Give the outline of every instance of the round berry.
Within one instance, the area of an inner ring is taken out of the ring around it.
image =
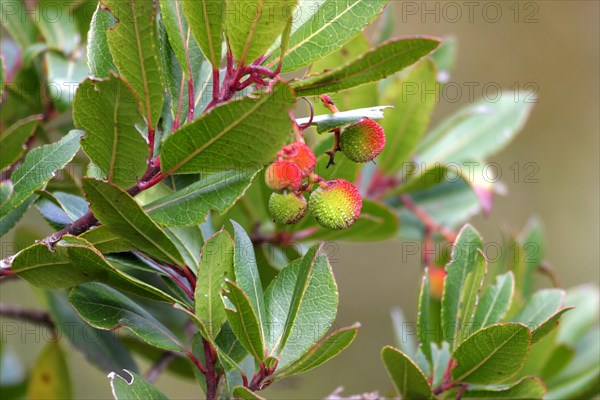
[[[362,199],[358,190],[353,184],[343,179],[336,179],[327,182],[325,187],[320,187],[311,194],[309,201],[309,209],[316,219],[319,224],[328,229],[339,230],[348,228],[359,218],[362,206]]]
[[[358,122],[344,129],[340,136],[340,148],[347,158],[355,162],[363,163],[371,161],[381,153],[385,145],[386,139],[383,128],[376,122],[370,119],[364,118]]]
[[[316,157],[312,149],[304,143],[298,142],[294,142],[282,148],[282,156],[287,161],[294,162],[300,169],[304,177],[306,177],[312,173],[316,165]]]
[[[307,209],[307,201],[301,194],[291,193],[286,193],[282,194],[278,193],[272,193],[269,200],[269,210],[276,223],[289,225],[290,224],[295,224],[303,218]]]
[[[268,167],[265,173],[265,180],[267,185],[270,189],[278,191],[287,189],[294,191],[298,189],[302,182],[302,173],[299,167],[294,163],[287,161],[276,161]]]

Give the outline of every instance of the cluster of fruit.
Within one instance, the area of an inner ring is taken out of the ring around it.
[[[316,158],[311,148],[302,142],[294,142],[282,148],[276,160],[267,168],[265,178],[267,186],[274,191],[269,200],[269,211],[277,224],[294,224],[300,221],[309,209],[319,224],[326,228],[337,230],[348,228],[359,218],[362,206],[362,199],[358,189],[351,183],[343,179],[325,181],[314,173]],[[339,137],[339,149],[353,162],[369,162],[382,152],[385,142],[385,134],[380,125],[369,119],[362,120],[344,129]],[[310,192],[308,203],[303,192]],[[312,189],[315,184],[319,184],[316,190]]]

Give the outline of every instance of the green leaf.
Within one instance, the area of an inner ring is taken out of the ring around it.
[[[344,65],[352,61],[358,57],[371,50],[372,46],[366,32],[360,32],[350,41],[333,53],[324,58],[317,61],[310,66],[309,73],[318,73],[322,71],[338,68],[340,65]],[[352,89],[333,94],[331,97],[339,109],[350,110],[376,104],[381,104],[379,94],[378,82],[374,82],[369,84],[356,87]],[[326,108],[317,102],[317,109]]]
[[[525,325],[515,323],[503,323],[489,326],[475,333],[460,344],[452,354],[458,365],[452,371],[452,377],[454,381],[463,383],[483,385],[503,383],[516,374],[521,368],[527,356],[531,340],[531,334]]]
[[[569,289],[565,301],[565,306],[575,306],[574,310],[565,316],[559,328],[556,340],[559,343],[575,347],[579,343],[581,339],[592,326],[596,325],[599,319],[600,303],[600,293],[597,286],[589,285],[582,285]]]
[[[292,327],[286,326],[292,306],[297,283],[302,273],[306,274],[307,263],[312,262],[312,257],[309,253],[304,259],[293,262],[281,271],[266,290],[265,297],[268,324],[267,339],[267,348],[271,350],[275,348],[287,329],[291,329],[288,336],[295,338],[287,342],[279,360],[278,368],[285,368],[304,355],[327,331],[331,326],[336,316],[338,301],[338,293],[332,270],[326,257],[322,256],[317,257],[312,268],[312,273],[306,287],[302,302],[298,308]]]
[[[52,100],[58,111],[63,112],[68,110],[72,103],[73,99],[73,93],[78,84],[86,78],[88,74],[87,66],[83,58],[68,58],[60,54],[53,52],[47,52],[44,57],[47,66],[48,98]]]
[[[266,52],[280,35],[291,18],[298,0],[277,0],[273,1],[257,0],[226,0],[225,29],[227,33],[228,42],[234,57],[240,64],[248,65]]]
[[[443,381],[448,365],[451,359],[449,344],[443,340],[439,345],[434,343],[432,347],[432,363],[431,367],[432,371],[432,377],[431,386],[436,387],[440,385]]]
[[[497,323],[502,319],[509,309],[511,304],[515,286],[513,273],[510,271],[496,277],[496,282],[493,286],[489,286],[486,291],[477,307],[473,322],[473,326],[478,329]]]
[[[0,181],[0,207],[12,196],[13,190],[13,186],[11,181],[7,180],[8,181]]]
[[[346,126],[359,121],[364,118],[367,118],[375,120],[383,119],[384,115],[383,110],[393,107],[389,106],[376,106],[372,107],[352,110],[334,113],[319,115],[314,116],[311,121],[310,117],[302,118],[297,119],[297,123],[301,126],[310,122],[311,125],[316,127],[318,133],[327,132],[335,128]]]
[[[144,175],[148,153],[148,147],[145,140],[137,130],[135,126],[141,119],[138,109],[137,100],[129,85],[118,77],[111,75],[108,80],[96,81],[87,79],[80,85],[75,97],[73,116],[75,125],[79,128],[85,130],[86,134],[81,143],[82,148],[91,160],[105,175],[108,181],[125,188],[132,186]]]
[[[477,295],[486,271],[486,262],[482,252],[483,244],[477,231],[471,225],[466,225],[460,232],[453,246],[451,262],[446,267],[447,275],[444,281],[444,289],[442,299],[442,330],[445,335],[444,339],[450,343],[452,349],[468,336],[471,325],[477,299]]]
[[[81,197],[63,192],[56,192],[52,193],[45,191],[37,193],[41,196],[35,203],[38,210],[53,228],[60,229],[78,219],[88,212],[88,203]]]
[[[204,241],[201,230],[199,226],[191,226],[189,227],[168,227],[164,229],[165,232],[178,249],[183,258],[185,265],[191,268],[195,275],[197,273],[197,269],[200,262],[200,254]]]
[[[473,104],[457,112],[439,124],[420,144],[416,152],[416,162],[432,165],[437,162],[441,163],[475,161],[481,161],[503,149],[523,127],[532,108],[534,96],[523,92],[505,92],[497,102],[481,101]]]
[[[170,239],[152,219],[148,216],[134,199],[125,191],[111,184],[89,178],[83,178],[83,187],[91,209],[97,219],[110,229],[153,257],[179,265],[183,265],[183,260],[177,248]]]
[[[407,399],[417,399],[429,400],[432,396],[432,390],[424,374],[412,360],[400,351],[390,346],[382,348],[381,357],[389,376],[401,397]]]
[[[457,52],[457,41],[455,37],[451,36],[443,39],[439,47],[432,53],[430,57],[436,65],[437,73],[437,80],[441,83],[446,83],[450,80],[450,75],[456,64]]]
[[[529,327],[533,335],[533,343],[537,342],[542,337],[555,327],[559,318],[564,312],[568,311],[568,308],[561,309],[561,305],[565,302],[565,291],[558,289],[543,289],[538,291],[534,294],[520,311],[520,312],[511,319],[515,322],[519,322]]]
[[[51,179],[54,175],[55,171],[64,167],[73,157],[79,148],[79,142],[81,135],[80,131],[73,130],[67,135],[58,141],[52,144],[39,147],[30,151],[21,165],[12,175],[13,189],[13,195],[7,202],[0,207],[0,219],[16,208],[21,205],[37,190],[43,187],[47,181]]]
[[[378,158],[377,166],[384,172],[390,174],[398,172],[411,157],[429,124],[431,114],[438,100],[438,87],[435,74],[435,68],[431,60],[423,60],[412,69],[407,76],[402,79],[395,79],[387,89],[383,96],[382,102],[386,104],[393,104],[395,108],[381,123],[386,135],[386,146]]]
[[[5,130],[0,137],[0,148],[2,148],[2,152],[0,158],[0,170],[3,170],[15,162],[18,161],[26,149],[25,144],[30,137],[35,133],[35,131],[43,117],[42,115],[34,115],[18,121],[17,121]]]
[[[327,0],[320,4],[310,1],[301,2],[293,17],[294,24],[285,55],[282,72],[287,72],[296,70],[306,66],[320,59],[337,50],[361,31],[380,14],[388,0]],[[270,67],[279,61],[280,54],[279,49],[271,57]],[[313,14],[307,17],[312,10]]]
[[[518,263],[522,270],[518,269],[514,272],[518,274],[516,280],[517,288],[522,295],[524,299],[529,298],[533,292],[535,281],[534,272],[540,265],[543,261],[544,257],[544,231],[541,223],[537,218],[533,217],[528,220],[526,225],[520,233],[517,238],[519,249],[522,253],[522,256],[518,254],[516,256],[522,259],[522,264]]]
[[[430,323],[430,305],[431,297],[430,293],[429,268],[426,267],[423,275],[418,305],[417,326],[417,335],[420,342],[420,349],[428,361],[431,366],[433,364],[431,342],[435,342],[435,335]]]
[[[258,361],[264,361],[265,357],[265,347],[263,329],[256,311],[247,294],[240,287],[230,280],[226,279],[227,289],[223,298],[227,318],[235,335],[241,343],[252,355]]]
[[[154,386],[148,382],[142,377],[142,376],[123,368],[123,372],[129,375],[129,377],[124,377],[112,371],[108,376],[113,394],[115,400],[146,400],[150,399],[155,400],[168,400],[168,397]]]
[[[189,56],[191,47],[198,48],[193,37],[191,30],[184,15],[185,3],[191,3],[195,4],[199,2],[190,2],[177,0],[173,1],[160,0],[161,16],[172,48],[178,61],[182,68],[183,72],[187,79],[194,77],[190,76],[192,69]]]
[[[409,356],[417,354],[417,341],[412,333],[407,334],[406,329],[407,323],[411,323],[406,318],[401,308],[397,307],[393,307],[390,311],[390,319],[391,319],[394,336],[394,344],[397,349]]]
[[[207,241],[202,249],[201,256],[201,261],[198,268],[197,281],[195,296],[196,300],[195,305],[195,312],[198,318],[203,322],[207,329],[210,336],[215,338],[221,329],[221,326],[226,322],[227,318],[220,294],[225,287],[225,278],[233,279],[233,251],[234,245],[232,239],[227,231],[221,230]]]
[[[35,244],[18,253],[12,261],[12,272],[36,286],[52,289],[61,288],[67,288],[91,281],[98,281],[103,282],[113,287],[148,298],[171,303],[176,302],[173,298],[160,290],[126,274],[115,268],[105,260],[101,254],[83,239],[67,235],[55,245],[53,250],[48,249],[44,244]]]
[[[270,355],[279,358],[287,343],[291,333],[296,324],[299,315],[299,311],[305,300],[308,287],[313,272],[313,268],[318,254],[322,248],[322,243],[313,245],[307,252],[300,263],[296,280],[291,298],[286,320],[284,324],[284,328],[281,334],[276,340],[271,349]]]
[[[179,10],[179,4],[182,3],[183,9],[183,13],[189,23],[189,27],[195,39],[198,43],[205,56],[210,62],[214,68],[218,69],[222,56],[223,28],[223,2],[218,0],[182,1],[176,0],[176,9]],[[173,44],[176,55],[178,52],[178,45]],[[164,1],[165,0],[161,0],[161,6]],[[185,64],[180,59],[180,63]]]
[[[30,197],[17,207],[4,216],[0,218],[0,237],[5,235],[9,231],[10,231],[23,216],[31,204],[38,197],[34,195]],[[0,204],[0,210],[2,207]]]
[[[251,391],[251,390],[243,386],[238,386],[234,388],[233,393],[235,399],[248,400],[264,400],[264,398]]]
[[[234,243],[234,264],[235,281],[248,298],[257,317],[262,338],[264,336],[263,329],[265,327],[266,317],[264,296],[256,261],[254,250],[252,242],[242,227],[234,221],[231,221],[235,232]]]
[[[35,399],[62,399],[67,400],[73,398],[71,379],[66,359],[63,351],[58,341],[48,342],[39,355],[30,373],[29,381],[27,391],[28,398]]]
[[[23,0],[18,0],[6,4],[3,9],[3,16],[0,20],[3,26],[21,49],[25,49],[36,41],[37,29],[31,19]]]
[[[90,243],[100,252],[104,254],[127,252],[134,250],[138,249],[128,241],[124,240],[121,236],[117,235],[105,226],[99,226],[85,232],[85,233],[79,236]]]
[[[480,251],[475,254],[474,264],[471,271],[467,273],[460,294],[458,316],[458,320],[460,325],[460,329],[456,336],[457,343],[465,339],[481,327],[473,325],[474,317],[479,300],[479,294],[482,287],[485,276],[487,272],[487,262],[482,251]],[[455,278],[458,275],[454,274]]]
[[[162,110],[164,97],[162,77],[158,52],[158,35],[155,22],[156,14],[155,6],[152,0],[100,0],[117,20],[114,28],[107,31],[108,45],[116,66],[123,77],[127,80],[140,100],[142,113],[145,117],[149,127],[155,130]]]
[[[462,398],[469,399],[487,399],[491,398],[508,399],[525,399],[530,400],[539,399],[539,400],[543,399],[546,392],[546,388],[543,382],[539,379],[535,377],[525,377],[513,384],[507,387],[493,388],[468,389],[464,392]]]
[[[258,170],[266,163],[271,161],[289,137],[291,122],[287,111],[293,106],[294,97],[285,83],[277,83],[271,92],[256,98],[246,98],[219,106],[192,123],[187,124],[170,136],[163,145],[161,152],[161,166],[164,174],[168,175],[176,171],[180,173],[215,172],[233,169],[242,170]]]
[[[352,326],[340,329],[326,336],[308,350],[302,357],[278,374],[275,379],[278,380],[290,376],[306,372],[311,370],[321,365],[340,354],[345,349],[354,341],[360,327],[360,323],[356,323]]]
[[[310,76],[302,80],[292,82],[291,84],[298,96],[316,95],[344,90],[367,83],[380,80],[413,64],[437,47],[439,40],[432,38],[412,38],[408,39],[400,39],[388,42],[376,48],[350,63],[338,68],[318,75]]]
[[[153,346],[172,351],[181,351],[185,349],[176,336],[166,327],[143,308],[113,288],[99,283],[88,283],[74,288],[69,295],[69,301],[81,317],[89,324],[99,329],[110,330],[122,327],[127,329],[144,341]]]
[[[532,343],[536,343],[545,336],[558,326],[559,321],[564,313],[573,309],[573,307],[566,307],[559,310],[542,322],[539,326],[532,330],[533,337],[532,338]]]
[[[103,371],[107,373],[120,368],[126,368],[137,372],[137,367],[133,359],[126,348],[114,333],[101,330],[97,330],[92,328],[83,321],[68,302],[65,293],[57,291],[45,291],[45,297],[48,305],[52,320],[55,324],[58,330],[75,348],[83,353],[87,361],[97,366]]]
[[[561,344],[553,349],[551,354],[545,361],[544,365],[542,366],[540,376],[544,381],[548,381],[553,378],[567,366],[568,366],[575,355],[575,350],[567,345]],[[545,348],[543,352],[547,353],[549,349]],[[531,355],[528,359],[528,363],[531,357]]]
[[[378,241],[393,237],[398,229],[398,221],[391,209],[387,206],[378,202],[364,199],[360,217],[353,226],[347,229],[339,231],[334,231],[320,227],[312,217],[306,218],[304,222],[295,227],[297,231],[308,228],[314,229],[314,233],[306,238],[312,240],[323,240],[327,241],[340,240],[356,242],[373,241]]]
[[[59,50],[67,56],[74,51],[80,42],[81,38],[77,31],[77,27],[74,18],[61,18],[59,24],[54,14],[49,12],[43,7],[34,7],[34,20],[49,46]]]
[[[256,175],[256,171],[240,170],[228,170],[201,177],[198,181],[180,190],[159,199],[145,206],[146,212],[158,223],[168,226],[188,226],[200,224],[204,221],[209,211],[213,210],[224,213],[243,195]]]
[[[567,366],[556,376],[546,382],[548,387],[547,399],[567,399],[592,398],[597,395],[600,385],[600,364],[597,362],[600,357],[600,328],[596,325],[592,330],[583,335],[575,346],[575,356]]]
[[[91,19],[87,40],[87,58],[88,68],[91,76],[98,78],[105,78],[109,77],[111,71],[118,71],[114,65],[113,59],[108,46],[106,31],[113,28],[116,21],[109,11],[101,8],[99,3]]]

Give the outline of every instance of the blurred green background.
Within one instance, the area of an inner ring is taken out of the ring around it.
[[[600,46],[599,15],[600,1],[480,2],[470,2],[395,1],[395,35],[425,34],[445,37],[451,34],[457,38],[459,47],[456,69],[451,78],[454,86],[462,88],[462,93],[448,92],[435,111],[433,123],[471,101],[468,86],[473,86],[474,100],[481,98],[484,85],[498,83],[503,89],[537,87],[538,101],[526,127],[508,148],[493,158],[500,166],[509,195],[496,198],[491,218],[476,217],[472,222],[488,242],[501,240],[503,230],[518,231],[532,214],[538,216],[545,226],[547,240],[546,257],[559,272],[562,283],[567,287],[587,282],[600,283],[599,252],[599,172]],[[312,372],[276,384],[263,394],[269,399],[316,399],[325,397],[341,385],[347,394],[379,389],[385,394],[391,387],[379,358],[380,347],[394,342],[388,310],[394,306],[402,306],[409,321],[414,321],[420,274],[420,256],[401,257],[402,243],[397,240],[373,244],[339,244],[333,255],[333,265],[340,291],[340,307],[337,323],[341,326],[360,321],[363,326],[355,343],[338,358]],[[108,382],[104,374],[86,364],[81,355],[73,351],[70,355],[76,399],[111,399]],[[199,398],[200,393],[195,383],[163,375],[156,384],[173,398],[188,399]],[[0,301],[35,306],[39,304],[33,292],[23,283],[10,282],[0,285]],[[26,365],[30,365],[48,335],[35,334],[31,327],[26,342],[15,336],[8,342],[24,359]],[[537,184],[524,182],[526,163],[535,163]],[[24,225],[38,227],[45,223],[31,212]],[[9,252],[10,236],[3,239],[2,253]],[[518,180],[514,176],[515,162],[521,172]]]

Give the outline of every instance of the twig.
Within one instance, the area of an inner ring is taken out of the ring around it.
[[[439,233],[450,243],[454,243],[456,239],[456,234],[442,225],[433,220],[431,216],[426,212],[417,206],[415,202],[407,195],[403,195],[399,197],[407,209],[408,209],[420,219],[424,224],[428,228]]]
[[[219,377],[216,372],[215,368],[216,358],[216,351],[212,345],[207,341],[203,338],[203,343],[205,355],[206,365],[206,372],[205,376],[206,382],[206,394],[207,400],[214,400],[216,397],[217,388]]]
[[[29,310],[21,308],[19,306],[0,303],[0,315],[7,317],[25,321],[44,326],[48,327],[55,331],[56,327],[50,316],[48,312],[39,310]]]
[[[340,140],[341,128],[336,128],[330,131],[334,133],[334,142],[331,150],[325,152],[330,158],[326,167],[328,169],[331,165],[335,165],[335,157],[336,153],[340,150]],[[320,95],[319,98],[323,104],[330,112],[334,114],[339,112],[339,110],[329,95]]]
[[[538,266],[536,270],[545,275],[551,280],[553,287],[557,288],[561,288],[562,284],[559,276],[555,269],[549,262],[544,260]]]
[[[463,384],[458,391],[456,396],[456,400],[461,400],[463,395],[466,390],[468,386],[469,385]]]
[[[178,356],[177,353],[170,351],[165,351],[159,358],[151,367],[145,375],[146,380],[151,383],[155,382],[158,378],[168,367]]]

